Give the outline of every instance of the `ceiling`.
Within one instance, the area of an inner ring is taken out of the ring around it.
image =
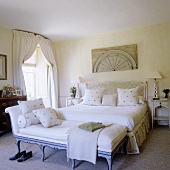
[[[170,21],[170,0],[31,0],[0,0],[0,26],[5,27],[12,29],[16,29],[28,31],[37,33],[49,38],[54,41],[63,41],[76,39],[102,34],[134,28]]]

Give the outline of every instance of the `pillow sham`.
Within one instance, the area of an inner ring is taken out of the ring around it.
[[[102,105],[107,106],[116,106],[117,100],[117,95],[115,94],[111,95],[103,95],[102,100]]]
[[[87,105],[101,105],[102,93],[104,92],[101,90],[94,90],[86,89],[85,92],[85,94],[82,104]]]
[[[134,88],[128,89],[121,89],[119,88],[117,89],[118,93],[118,105],[121,106],[129,106],[138,104],[138,87]]]
[[[38,109],[45,108],[44,104],[42,100],[42,98],[33,100],[25,101],[18,101],[19,106],[22,112],[22,114],[30,113],[32,110]]]
[[[33,110],[33,112],[38,118],[43,126],[46,128],[58,125],[62,124],[61,123],[61,122],[58,118],[55,110],[50,108],[45,108],[41,109]]]

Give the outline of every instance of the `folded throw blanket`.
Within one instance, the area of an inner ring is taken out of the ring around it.
[[[74,127],[70,132],[68,136],[67,149],[67,158],[70,159],[68,158],[79,160],[83,160],[91,162],[94,164],[96,164],[97,152],[97,146],[98,136],[102,128],[99,129],[93,132],[94,133],[84,130],[83,130],[77,127]]]
[[[101,123],[97,122],[87,122],[89,123],[85,123],[78,126],[80,129],[86,130],[92,132],[93,132],[98,129],[103,128],[106,126]]]

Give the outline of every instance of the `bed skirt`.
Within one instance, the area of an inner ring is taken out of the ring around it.
[[[150,124],[149,119],[149,114],[147,113],[140,123],[140,124],[137,125],[133,131],[134,132],[128,132],[128,143],[126,148],[127,152],[127,154],[139,154],[140,152],[139,148],[142,144],[146,138],[147,133],[149,133]]]

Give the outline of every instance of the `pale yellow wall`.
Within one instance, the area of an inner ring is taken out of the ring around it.
[[[70,81],[77,76],[88,76],[92,78],[97,79],[100,81],[109,80],[139,80],[146,81],[147,79],[146,77],[149,72],[154,71],[159,71],[164,78],[159,81],[159,95],[164,96],[162,89],[166,88],[170,88],[170,32],[170,23],[161,24],[135,29],[130,30],[91,37],[74,41],[71,41],[56,43],[57,62],[58,66],[59,80],[59,95],[61,107],[65,105],[65,97],[69,95],[69,91]],[[130,44],[137,44],[138,54],[138,69],[136,70],[99,73],[92,73],[91,49],[107,47],[111,47],[124,45],[128,45]],[[149,79],[149,96],[152,96],[153,86],[153,81]]]
[[[69,94],[70,81],[74,79],[78,76],[83,77],[87,75],[92,78],[97,79],[100,81],[109,80],[141,80],[145,82],[147,73],[151,71],[158,71],[162,73],[163,79],[159,80],[159,92],[161,96],[163,96],[162,89],[166,88],[170,88],[170,75],[169,77],[170,69],[170,23],[162,24],[141,28],[108,34],[91,37],[78,40],[56,43],[55,46],[57,56],[56,59],[58,67],[59,83],[59,99],[61,106],[65,106],[65,97],[70,95]],[[137,44],[138,50],[138,70],[101,73],[92,73],[91,54],[91,49],[124,45],[128,45],[129,44]],[[12,58],[12,30],[6,28],[0,27],[0,54],[7,54],[7,80],[0,80],[0,88],[4,85],[9,84],[13,85]],[[149,95],[152,96],[153,85],[153,81],[149,81]]]
[[[7,56],[7,80],[0,80],[0,88],[1,90],[2,86],[9,84],[13,86],[13,74],[12,69],[13,71],[12,66],[12,39],[13,37],[12,30],[6,28],[0,27],[0,54],[8,55]]]

